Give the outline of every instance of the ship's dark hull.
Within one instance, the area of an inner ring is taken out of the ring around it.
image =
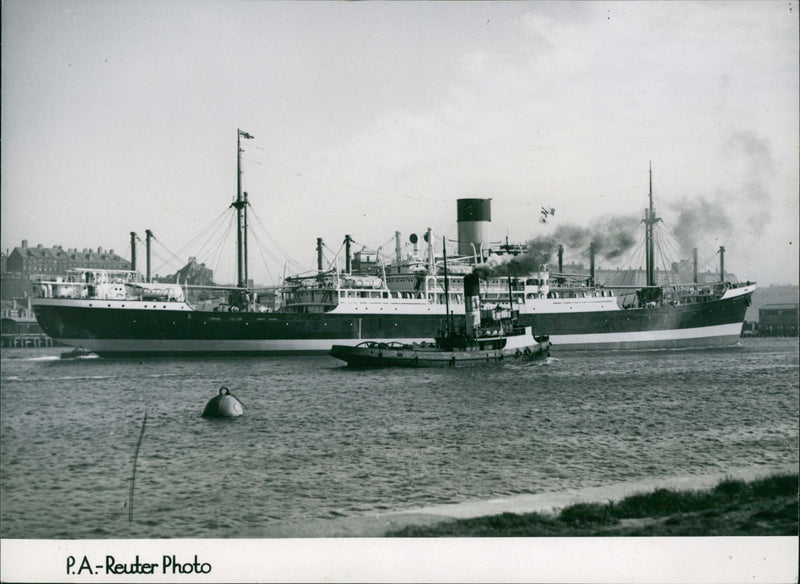
[[[717,346],[738,342],[751,294],[736,297],[693,304],[669,305],[655,307],[581,313],[520,314],[520,324],[532,327],[534,331],[552,335],[551,339],[561,350],[566,348],[574,350],[609,349],[678,348],[688,347]]]
[[[328,353],[334,344],[356,344],[364,340],[415,342],[431,340],[445,328],[446,320],[443,315],[314,314],[206,312],[188,310],[127,308],[71,305],[55,302],[33,305],[37,318],[44,332],[56,340],[103,355],[226,354],[248,354]],[[750,293],[731,298],[686,305],[599,311],[519,314],[519,325],[531,326],[535,335],[547,335],[559,351],[573,349],[622,349],[705,346],[735,343],[739,337]]]

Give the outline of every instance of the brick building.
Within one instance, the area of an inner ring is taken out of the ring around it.
[[[190,257],[188,263],[175,273],[167,276],[154,278],[154,280],[162,282],[185,284],[192,286],[214,286],[213,275],[213,271],[203,263],[197,262],[196,257]],[[210,299],[221,294],[210,290],[187,290],[187,291],[187,298],[192,301],[201,301]]]
[[[186,283],[194,285],[214,286],[213,275],[213,271],[206,267],[205,263],[198,263],[194,257],[190,257],[188,263],[174,275],[168,276],[162,279],[164,281]]]
[[[130,269],[130,262],[114,253],[114,250],[105,250],[100,246],[96,250],[86,249],[80,250],[73,248],[64,250],[61,246],[51,247],[44,247],[41,243],[35,247],[29,247],[27,241],[23,240],[20,246],[16,247],[9,253],[5,263],[5,271],[24,278],[35,276],[60,275],[72,268]]]

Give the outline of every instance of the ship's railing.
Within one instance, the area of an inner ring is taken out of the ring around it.
[[[696,284],[688,283],[657,286],[615,286],[614,288],[621,292],[622,308],[629,308],[665,306],[678,306],[686,304],[697,304],[720,300],[730,290],[756,286],[753,282],[734,283],[728,282],[714,282],[712,283]],[[649,290],[659,290],[663,292],[660,297],[650,299],[644,303],[637,297],[640,292]]]
[[[113,270],[82,268],[77,268],[73,269],[69,269],[64,275],[56,276],[49,275],[36,278],[33,281],[37,283],[88,283],[95,284],[118,283],[131,283],[140,281],[141,277],[137,272],[122,270]]]
[[[542,295],[550,299],[565,299],[593,301],[599,298],[615,298],[614,292],[610,289],[590,288],[552,288]]]
[[[67,271],[66,278],[72,281],[101,284],[110,283],[128,283],[139,282],[143,279],[138,272],[127,270],[99,269],[93,268],[74,268]]]

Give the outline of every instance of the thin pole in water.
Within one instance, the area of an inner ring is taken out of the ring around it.
[[[128,510],[129,510],[128,517],[130,523],[133,517],[133,506],[134,488],[136,465],[140,447],[144,435],[147,416],[146,410],[145,413],[136,447],[133,464],[132,474],[131,474],[129,491]]]

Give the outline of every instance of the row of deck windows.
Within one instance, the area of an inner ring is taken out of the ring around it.
[[[340,299],[386,299],[390,298],[405,299],[416,299],[421,300],[426,298],[425,292],[395,292],[383,290],[359,290],[345,289],[338,292]],[[596,290],[594,291],[549,291],[547,298],[580,298],[603,297],[613,297],[612,290]],[[483,297],[483,301],[492,301],[499,302],[508,300],[508,294],[488,294]],[[427,297],[430,302],[439,304],[444,303],[444,293],[428,293]],[[456,303],[463,303],[463,293],[450,293],[450,299]],[[299,303],[307,303],[310,299],[313,303],[315,299],[313,295],[309,298],[305,298],[306,295],[299,295]],[[524,296],[530,300],[540,297],[540,293],[529,293]],[[516,300],[521,300],[521,296],[515,295]]]

